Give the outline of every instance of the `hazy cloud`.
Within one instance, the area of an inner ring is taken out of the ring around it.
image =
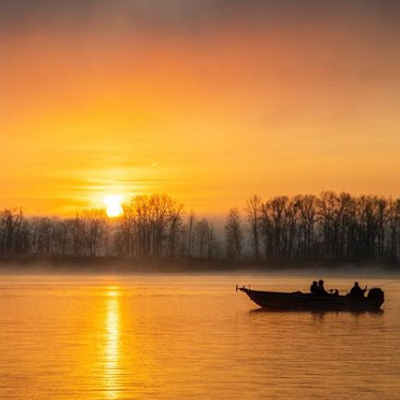
[[[94,24],[101,24],[124,25],[128,24],[155,29],[191,30],[213,28],[217,28],[229,22],[238,24],[250,22],[257,23],[281,23],[287,20],[310,20],[324,18],[352,18],[357,19],[371,14],[378,20],[382,18],[398,25],[400,10],[400,2],[393,0],[283,0],[115,0],[111,1],[107,0],[31,0],[0,0],[0,26],[4,28],[23,29],[34,26],[39,27],[44,25],[53,26],[89,27]]]

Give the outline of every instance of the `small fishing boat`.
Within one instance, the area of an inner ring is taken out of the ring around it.
[[[356,297],[348,295],[317,295],[308,293],[296,292],[289,293],[285,292],[260,291],[251,289],[248,287],[240,287],[236,286],[236,290],[246,293],[251,300],[259,306],[265,309],[276,310],[300,310],[323,311],[353,311],[357,312],[368,311],[378,311],[384,302],[384,292],[379,288],[373,288],[369,290],[367,297]]]

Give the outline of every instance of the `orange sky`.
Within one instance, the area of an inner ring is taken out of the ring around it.
[[[199,212],[224,213],[232,206],[242,207],[248,197],[255,193],[267,197],[277,194],[314,193],[331,189],[355,194],[366,193],[400,196],[400,45],[399,9],[389,1],[328,1],[322,6],[311,0],[306,0],[301,7],[293,0],[287,0],[285,8],[276,1],[205,0],[143,1],[117,0],[113,2],[87,0],[84,6],[74,0],[67,6],[60,1],[36,0],[29,2],[0,0],[0,208],[22,206],[30,214],[72,214],[85,207],[99,207],[104,195],[166,192]]]

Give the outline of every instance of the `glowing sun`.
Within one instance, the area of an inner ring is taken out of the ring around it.
[[[109,195],[104,198],[103,201],[106,205],[107,206],[106,210],[107,216],[111,218],[120,216],[123,212],[122,204],[123,197],[120,195]]]

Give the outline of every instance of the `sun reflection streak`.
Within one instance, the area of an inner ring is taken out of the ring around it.
[[[105,358],[104,369],[105,392],[108,399],[116,399],[119,397],[118,393],[118,378],[120,351],[120,322],[119,299],[119,294],[118,287],[109,287],[107,294],[106,328]]]

